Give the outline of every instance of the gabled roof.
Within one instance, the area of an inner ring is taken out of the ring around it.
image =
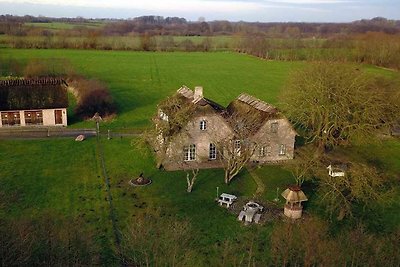
[[[183,85],[180,89],[177,90],[177,93],[182,96],[188,100],[188,102],[191,102],[198,106],[205,107],[210,107],[214,110],[222,114],[225,110],[225,108],[217,103],[207,98],[203,97],[196,99],[195,99],[193,91],[187,87]]]
[[[192,99],[194,98],[194,92],[190,89],[184,85],[182,87],[177,90],[177,93],[185,97],[185,98]]]
[[[251,106],[258,110],[272,114],[275,114],[277,111],[275,107],[253,96],[249,95],[245,93],[241,93],[236,99]]]
[[[38,78],[36,79],[16,79],[0,80],[0,110],[4,111],[11,110],[26,110],[37,109],[60,108],[64,108],[68,107],[68,101],[66,83],[64,80],[56,78]]]
[[[269,119],[278,118],[279,116],[277,109],[273,106],[259,99],[247,94],[242,93],[233,101],[228,105],[227,110],[230,117],[234,120],[231,122],[233,128],[240,126],[242,128],[237,130],[242,132],[241,134],[249,135],[255,134]]]

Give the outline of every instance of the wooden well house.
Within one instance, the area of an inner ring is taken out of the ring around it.
[[[288,217],[294,219],[302,218],[301,217],[303,208],[301,203],[308,200],[306,196],[299,186],[295,185],[297,186],[291,186],[285,190],[282,194],[282,196],[286,199],[286,203],[284,207],[284,214]]]
[[[38,78],[34,79],[16,79],[0,80],[0,127],[35,126],[67,126],[67,110],[68,104],[67,89],[67,85],[64,80],[56,78]]]

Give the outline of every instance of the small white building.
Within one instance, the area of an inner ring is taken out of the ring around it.
[[[0,80],[0,127],[36,126],[67,126],[67,109],[68,105],[67,86],[64,80],[52,78],[40,78],[38,79],[24,79]]]

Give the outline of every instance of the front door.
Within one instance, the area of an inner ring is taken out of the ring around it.
[[[55,110],[55,124],[63,124],[62,115],[62,110]]]

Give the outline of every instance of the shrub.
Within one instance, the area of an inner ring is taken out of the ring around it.
[[[78,98],[78,103],[75,109],[75,113],[79,116],[83,118],[90,118],[97,112],[103,117],[108,116],[116,112],[116,108],[112,97],[109,92],[107,86],[100,82],[96,80],[85,80],[81,79],[73,83],[76,87]]]
[[[34,77],[53,77],[66,76],[70,76],[74,75],[74,71],[72,66],[68,60],[62,59],[51,58],[49,59],[33,59],[29,61],[26,65],[23,73],[25,77],[29,78]]]

